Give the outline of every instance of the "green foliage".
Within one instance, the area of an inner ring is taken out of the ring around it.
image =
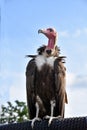
[[[26,121],[28,118],[28,109],[25,102],[21,102],[17,100],[16,99],[14,106],[11,102],[7,102],[7,106],[2,105],[0,115],[0,124],[7,123],[19,122]]]

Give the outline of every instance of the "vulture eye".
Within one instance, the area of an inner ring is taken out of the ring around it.
[[[51,28],[47,29],[51,32],[54,30]]]

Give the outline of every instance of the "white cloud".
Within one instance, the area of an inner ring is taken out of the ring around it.
[[[74,85],[77,87],[84,87],[82,88],[87,87],[87,75],[78,75],[76,78]]]
[[[86,116],[87,114],[87,99],[86,101],[87,97],[87,89],[85,88],[83,88],[79,89],[79,87],[76,89],[72,89],[71,87],[71,91],[70,89],[68,93],[68,98],[69,102],[67,106],[66,104],[66,110],[65,108],[66,112],[65,116],[66,114],[66,117],[70,117],[71,115],[71,117],[80,116]]]
[[[3,84],[0,89],[0,101],[1,99],[0,104],[3,104],[8,101],[13,101],[17,100],[26,101],[26,88],[25,77],[24,73],[12,72],[11,74],[10,70],[8,73],[8,71],[4,71],[4,74],[6,74],[4,78],[3,74],[2,72],[1,76],[3,80],[1,80],[6,82],[3,82]],[[12,79],[9,81],[8,83],[8,79]]]
[[[67,73],[66,76],[66,86],[68,86],[68,87],[73,85],[75,81],[76,75],[73,73]]]
[[[85,30],[83,30],[86,35],[87,35],[87,27],[85,28],[83,29]]]
[[[9,91],[9,95],[10,101],[16,101],[14,100],[25,101],[26,103],[26,85],[25,87],[21,86],[17,85],[19,86],[11,86]]]
[[[70,32],[66,30],[62,31],[61,31],[58,33],[60,37],[64,37],[67,38],[72,37],[73,38],[77,38],[83,35],[87,35],[87,27],[81,29],[79,28],[74,31],[75,32]]]
[[[68,31],[60,31],[59,33],[59,37],[67,37],[65,38],[69,37],[69,35]]]
[[[8,91],[8,87],[6,85],[2,85],[1,87],[0,85],[0,105],[4,103],[5,103],[5,101],[7,97],[8,93],[7,95]]]
[[[87,87],[87,75],[80,74],[72,73],[67,73],[66,76],[66,85],[69,89],[71,87],[74,88],[78,88],[76,87],[82,88]]]
[[[72,37],[77,38],[82,36],[83,34],[83,36],[87,35],[87,27],[81,29],[80,28],[75,30],[73,34],[72,32]]]
[[[77,75],[73,73],[68,73],[67,76],[66,81],[67,79],[66,90],[67,88],[68,101],[68,105],[66,105],[65,112],[65,117],[69,117],[82,116],[86,116],[87,114],[87,99],[86,101],[87,97],[87,75]]]
[[[26,86],[25,79],[25,75],[20,73],[15,73],[14,76],[15,77],[14,80],[13,84],[10,86],[9,91],[9,99],[12,101],[17,100],[26,101],[26,95],[25,97],[26,93]]]
[[[76,38],[80,36],[81,36],[82,30],[81,29],[77,29],[74,33],[74,34],[71,35]]]

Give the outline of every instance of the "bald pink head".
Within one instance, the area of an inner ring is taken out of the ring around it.
[[[53,28],[48,28],[46,29],[40,29],[39,28],[38,33],[43,33],[48,39],[48,45],[46,46],[46,50],[53,50],[55,48],[56,44],[57,33],[55,29]]]

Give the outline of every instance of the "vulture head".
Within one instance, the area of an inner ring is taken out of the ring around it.
[[[54,28],[40,29],[38,30],[38,33],[41,33],[44,34],[48,38],[48,45],[47,46],[44,46],[42,48],[40,48],[37,50],[39,52],[39,55],[41,50],[41,53],[43,53],[44,55],[48,57],[50,56],[57,56],[59,51],[59,48],[56,46],[57,33],[56,30]],[[40,50],[40,49],[42,49]],[[43,51],[42,51],[43,50]]]

